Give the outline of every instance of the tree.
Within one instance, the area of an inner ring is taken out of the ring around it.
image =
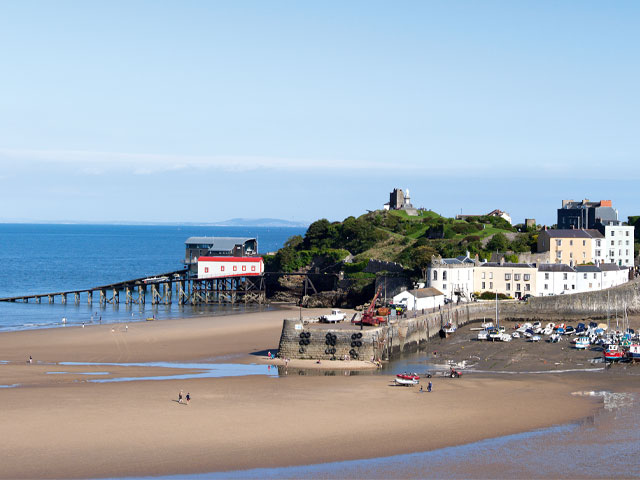
[[[490,241],[487,244],[487,249],[494,251],[505,251],[507,247],[509,242],[504,234],[499,232],[499,233],[494,234]]]
[[[433,248],[429,246],[420,246],[415,248],[413,252],[412,257],[413,262],[416,267],[420,268],[422,275],[423,281],[426,281],[426,273],[431,261],[433,256],[437,254],[437,251]]]

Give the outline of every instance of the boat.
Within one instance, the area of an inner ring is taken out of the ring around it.
[[[457,329],[453,324],[449,323],[448,323],[444,325],[443,330],[446,334],[454,333]]]
[[[489,338],[489,333],[485,330],[484,330],[477,333],[477,340],[488,340]]]
[[[627,352],[627,357],[635,361],[636,361],[640,360],[640,344],[636,343],[629,345]]]
[[[558,343],[561,339],[561,335],[556,333],[555,333],[551,335],[549,341],[552,343]]]
[[[575,344],[575,348],[578,349],[586,349],[590,346],[590,342],[589,338],[585,336],[581,336],[576,339]]]
[[[514,332],[510,335],[514,338],[520,338],[520,333],[516,331],[517,332]]]
[[[407,386],[411,386],[415,385],[419,383],[419,380],[411,379],[407,379],[396,377],[394,381],[396,385]]]
[[[606,361],[617,361],[621,360],[624,356],[622,349],[620,349],[618,345],[614,344],[609,344],[606,348],[603,353]]]
[[[539,342],[541,339],[541,337],[537,335],[535,335],[531,337],[530,341],[533,342]]]
[[[420,378],[420,376],[416,373],[400,373],[402,374],[397,374],[396,377],[401,379],[408,380],[419,380]]]

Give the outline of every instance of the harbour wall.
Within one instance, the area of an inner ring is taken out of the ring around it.
[[[389,359],[402,353],[413,351],[426,346],[430,339],[442,334],[441,329],[448,322],[458,327],[472,322],[495,319],[496,307],[493,301],[479,302],[456,305],[447,305],[443,309],[429,312],[408,312],[407,318],[398,318],[378,327],[365,327],[362,331],[358,325],[346,324],[331,325],[319,323],[313,319],[284,319],[278,354],[282,357],[302,359],[340,359],[346,355],[363,360],[378,359]],[[499,301],[499,319],[504,320],[527,321],[586,321],[606,318],[608,314],[613,316],[616,310],[621,315],[625,305],[630,313],[640,313],[640,283],[633,281],[624,285],[596,292],[533,298],[527,303],[516,301]]]

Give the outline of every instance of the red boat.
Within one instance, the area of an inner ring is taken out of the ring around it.
[[[401,374],[397,374],[396,377],[401,379],[408,380],[419,380],[420,378],[420,376],[416,373],[403,373]]]
[[[618,345],[613,344],[608,346],[604,351],[604,356],[605,360],[610,361],[616,361],[620,360],[624,357],[624,353]]]

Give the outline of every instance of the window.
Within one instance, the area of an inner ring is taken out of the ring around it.
[[[586,240],[583,240],[582,243],[583,246],[586,246]]]
[[[242,267],[242,271],[246,271],[246,265],[243,265]]]
[[[629,250],[626,250],[626,254],[628,257],[629,253]]]
[[[629,240],[626,240],[626,244],[628,247],[629,243]]]
[[[519,282],[516,286],[516,290],[519,291],[521,290],[521,285]]]
[[[600,257],[601,255],[601,250],[596,250],[596,257]]]
[[[483,290],[487,287],[485,287],[485,282],[482,282],[482,288]]]
[[[573,252],[570,252],[570,257],[572,260],[573,256]]]
[[[524,274],[524,281],[530,281],[530,274]]]
[[[237,265],[235,265],[234,264],[233,269],[234,272],[237,271]]]
[[[613,229],[611,232],[611,236],[614,236],[615,235],[615,231]]]
[[[615,252],[614,250],[610,250],[610,257],[614,257],[615,256]]]
[[[620,239],[618,242],[618,245],[622,245],[622,241]]]
[[[559,260],[562,256],[562,251],[558,250],[560,251],[557,251],[557,257]]]
[[[596,244],[597,242],[597,247],[600,247],[601,245],[601,240],[597,240]]]
[[[481,277],[483,279],[485,279],[486,272],[482,272]]]
[[[510,280],[511,278],[511,274],[505,274],[505,280]]]
[[[614,246],[615,245],[615,241],[613,240],[611,240],[611,245]]]
[[[520,281],[521,274],[514,274],[514,280],[516,281]]]
[[[591,290],[592,286],[592,283],[589,283],[589,287]]]
[[[568,290],[568,285],[566,284],[564,284],[564,290]]]
[[[446,284],[441,285],[443,286],[443,290],[446,290],[447,286]]]
[[[433,280],[436,281],[438,280],[438,272],[439,271],[435,270],[433,272]]]
[[[444,271],[442,273],[442,280],[445,281],[447,280],[447,273],[448,272]]]
[[[492,289],[493,289],[493,282],[489,282],[489,288]]]
[[[597,277],[596,273],[594,273],[593,276],[594,279],[598,278]]]
[[[511,288],[511,284],[510,283],[506,283],[506,289],[508,292]]]
[[[254,264],[251,268],[251,271],[254,272],[256,271],[256,267]]]
[[[548,284],[544,284],[544,290],[548,290]]]
[[[568,279],[568,275],[567,273],[563,273],[563,280],[567,280]]]
[[[570,240],[569,243],[570,246],[574,245],[573,244],[573,240]]]
[[[549,280],[549,273],[545,273],[545,280]]]
[[[562,244],[562,240],[561,239],[557,239],[556,241],[556,245],[559,246],[563,245]]]
[[[221,266],[221,272],[224,272],[225,270],[225,266]]]
[[[586,257],[586,252],[583,251],[582,254],[583,259],[587,258]]]
[[[583,276],[584,279],[587,279],[587,273],[584,273]]]
[[[575,285],[572,285],[572,289],[575,290]]]
[[[629,231],[627,231],[625,232],[626,236],[629,236]]]
[[[531,290],[530,286],[531,285],[527,283],[526,285],[525,283],[525,291],[529,291]]]
[[[204,269],[204,273],[209,273],[209,267],[205,267]]]
[[[489,272],[489,279],[493,279],[493,272]]]

